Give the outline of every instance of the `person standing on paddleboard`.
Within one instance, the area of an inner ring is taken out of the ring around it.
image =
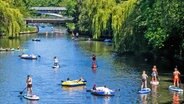
[[[96,63],[96,55],[94,53],[92,56],[92,61]]]
[[[146,71],[143,71],[142,76],[142,80],[141,89],[146,88],[147,88],[147,81],[148,75],[147,77]]]
[[[55,55],[54,60],[54,66],[58,65],[59,61],[57,57]]]
[[[151,73],[152,79],[152,81],[157,81],[158,74],[156,65],[154,65],[152,69],[152,75]]]
[[[27,75],[26,83],[27,89],[27,95],[32,95],[32,79],[30,75]]]
[[[177,67],[174,68],[173,77],[173,82],[175,87],[179,87],[179,83],[180,79],[179,78],[181,74],[180,73],[177,68]]]
[[[94,53],[92,56],[92,68],[96,68],[97,67],[96,60],[96,55]]]

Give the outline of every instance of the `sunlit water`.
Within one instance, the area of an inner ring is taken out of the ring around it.
[[[6,47],[10,46],[15,48],[19,46],[24,49],[24,51],[6,52],[0,52],[0,104],[161,104],[159,103],[167,104],[171,103],[175,101],[175,104],[179,104],[176,102],[183,100],[183,94],[169,92],[168,86],[173,84],[167,80],[171,79],[167,76],[160,76],[160,86],[150,86],[152,90],[151,94],[144,95],[140,95],[136,93],[140,88],[140,82],[141,84],[140,76],[143,69],[147,71],[150,77],[151,69],[152,65],[148,64],[144,60],[133,57],[117,57],[112,51],[112,44],[108,43],[87,41],[80,41],[72,40],[71,37],[65,34],[56,34],[52,33],[48,34],[42,30],[42,34],[33,35],[27,36],[22,36],[21,40],[14,40],[10,41],[5,39],[1,39],[1,46]],[[23,98],[19,96],[19,92],[23,90],[26,86],[25,82],[27,74],[31,74],[33,78],[33,92],[40,97],[40,101],[30,101]],[[97,84],[97,86],[106,86],[112,89],[118,89],[114,97],[101,97],[92,95],[85,90],[92,88],[93,84]],[[65,80],[69,77],[71,79],[77,79],[82,76],[88,81],[86,86],[70,88],[66,87],[61,87],[60,82],[61,80]],[[32,53],[42,56],[37,60],[25,60],[18,57],[22,52],[27,53]],[[91,70],[91,57],[92,53],[97,55],[97,63],[99,67],[95,70]],[[58,57],[60,62],[61,68],[57,69],[52,68],[54,55]],[[33,42],[31,39],[35,37],[42,39],[40,42]],[[3,46],[3,42],[7,44]]]

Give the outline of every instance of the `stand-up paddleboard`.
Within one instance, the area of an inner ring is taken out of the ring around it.
[[[183,89],[178,87],[173,86],[175,85],[170,85],[169,88],[169,90],[179,92],[183,92]]]
[[[52,68],[59,68],[61,66],[59,65],[56,65],[52,66]]]
[[[32,100],[39,100],[40,99],[39,96],[35,95],[29,96],[31,95],[25,95],[23,96],[25,99]]]
[[[140,90],[137,92],[140,94],[147,94],[151,92],[151,89],[149,88],[144,88]]]
[[[158,85],[159,83],[159,81],[150,81],[150,84],[154,85]]]

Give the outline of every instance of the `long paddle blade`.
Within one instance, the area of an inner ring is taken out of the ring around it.
[[[19,92],[19,94],[22,94],[27,87],[26,87],[22,90],[24,91]]]

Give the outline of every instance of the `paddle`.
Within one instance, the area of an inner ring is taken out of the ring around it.
[[[22,94],[25,90],[27,87],[26,87],[22,90],[24,91],[19,92],[19,94]]]
[[[91,90],[89,89],[87,89],[86,92],[91,92]]]

